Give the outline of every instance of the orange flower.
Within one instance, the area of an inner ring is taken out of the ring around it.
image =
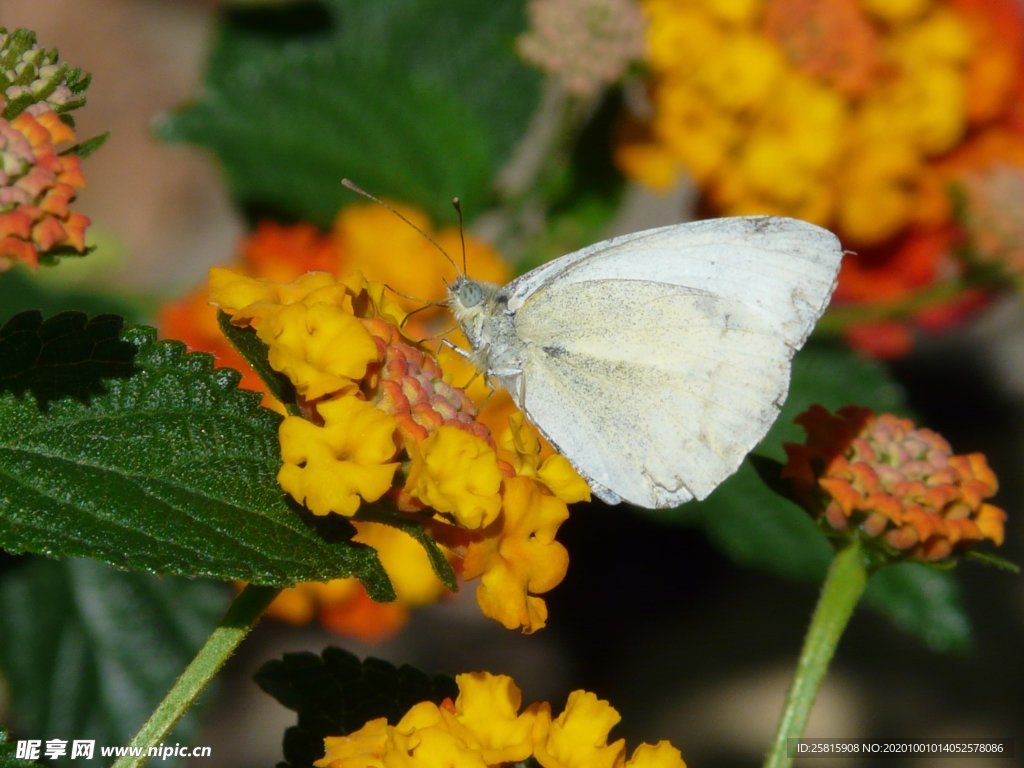
[[[789,459],[783,471],[800,502],[834,531],[856,532],[876,542],[883,551],[895,558],[928,561],[942,560],[987,540],[1002,545],[1005,512],[984,501],[996,493],[998,482],[982,454],[954,455],[947,441],[931,430],[915,427],[910,421],[890,414],[877,415],[865,408],[846,406],[833,415],[820,406],[813,406],[795,420],[807,433],[806,444],[785,446]]]

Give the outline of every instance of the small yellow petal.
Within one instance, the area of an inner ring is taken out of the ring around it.
[[[423,441],[407,445],[412,461],[406,487],[411,494],[440,513],[451,514],[461,526],[471,529],[483,528],[493,522],[501,509],[501,475],[494,450],[483,440],[457,427],[444,425]]]
[[[348,516],[354,514],[360,504],[360,498],[370,501],[378,500],[390,487],[398,464],[392,462],[396,450],[393,436],[397,425],[393,418],[354,396],[347,396],[319,403],[318,412],[324,420],[323,428],[299,417],[288,417],[282,423],[279,430],[283,465],[278,475],[278,482],[286,492],[319,516],[333,512]]]

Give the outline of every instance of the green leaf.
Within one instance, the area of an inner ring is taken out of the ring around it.
[[[123,745],[132,737],[203,642],[228,602],[225,587],[208,582],[121,572],[87,560],[52,561],[34,558],[8,568],[0,585],[0,663],[12,710],[18,715],[18,738],[43,739],[95,739],[98,745]],[[188,741],[196,735],[196,723],[186,719],[176,734]],[[67,765],[100,765],[98,749],[94,761],[64,760]]]
[[[218,310],[217,316],[219,328],[235,349],[241,354],[265,384],[269,393],[286,407],[291,415],[300,415],[295,388],[287,377],[273,369],[269,363],[268,348],[258,337],[254,329],[248,327],[244,328],[233,325],[228,314]]]
[[[963,651],[969,646],[971,636],[970,625],[963,606],[959,584],[949,571],[921,564],[907,563],[881,569],[871,578],[864,597],[865,603],[888,616],[899,626],[908,631],[921,636],[932,649],[938,651]]]
[[[108,131],[80,142],[73,147],[68,152],[82,158],[87,157],[104,145],[110,136],[110,132]]]
[[[451,217],[450,198],[459,195],[469,216],[484,211],[497,169],[506,161],[539,100],[539,76],[517,61],[513,42],[525,22],[521,2],[479,3],[468,0],[423,0],[380,3],[373,0],[335,0],[327,5],[318,33],[308,33],[310,6],[240,11],[224,17],[202,94],[195,102],[163,121],[158,130],[164,139],[189,142],[211,149],[221,162],[234,196],[249,206],[328,225],[339,208],[355,200],[339,183],[346,176],[374,193],[419,205],[438,221]]]
[[[260,687],[285,706],[298,714],[298,724],[287,729],[284,740],[285,763],[279,764],[293,768],[309,768],[312,762],[324,754],[323,741],[325,737],[343,735],[359,729],[369,720],[384,717],[393,725],[414,705],[425,700],[439,703],[446,698],[454,699],[459,693],[453,679],[440,675],[431,677],[407,665],[397,668],[387,662],[372,657],[361,662],[353,654],[328,646],[319,657],[312,653],[285,654],[282,659],[269,661],[258,671],[255,678]]]
[[[56,557],[87,556],[124,568],[174,574],[244,580],[271,586],[291,586],[294,582],[358,576],[374,600],[393,600],[393,591],[373,549],[347,540],[353,529],[344,521],[314,521],[277,486],[279,415],[258,406],[259,394],[237,390],[238,372],[213,368],[210,354],[187,354],[181,342],[156,341],[154,330],[140,326],[121,330],[120,339],[134,350],[130,375],[107,376],[108,359],[81,354],[94,337],[90,322],[76,327],[83,315],[59,315],[36,327],[37,345],[47,351],[44,362],[27,368],[19,361],[10,379],[0,379],[0,545],[12,552],[32,552]],[[39,315],[20,315],[3,328],[0,337],[17,338],[17,350],[32,349],[31,328]],[[61,351],[75,359],[83,378],[66,377]],[[41,403],[28,393],[38,391],[50,398],[60,390],[70,395]],[[317,528],[333,528],[333,537],[325,537]],[[101,325],[109,330],[113,320],[103,317]]]
[[[91,318],[82,313],[71,312],[57,315],[44,324],[40,312],[27,312],[16,316],[0,328],[0,391],[9,391],[19,398],[29,391],[44,411],[51,400],[62,397],[71,397],[85,401],[103,391],[105,379],[130,377],[134,369],[135,348],[119,337],[125,323],[122,318],[112,315],[103,315]]]

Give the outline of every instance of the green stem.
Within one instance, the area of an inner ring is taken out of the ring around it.
[[[138,748],[142,756],[125,756],[118,759],[111,768],[137,768],[149,760],[148,749],[160,744],[205,688],[252,628],[269,604],[279,592],[277,588],[257,586],[249,584],[236,598],[217,627],[131,742],[130,747]]]
[[[766,768],[784,768],[792,765],[792,759],[787,752],[788,739],[802,737],[812,706],[841,636],[867,583],[868,573],[866,561],[859,540],[855,539],[838,552],[829,569],[802,648],[795,675],[779,720],[774,741],[764,764]]]

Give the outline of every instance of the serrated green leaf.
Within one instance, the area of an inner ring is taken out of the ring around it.
[[[29,391],[43,410],[54,398],[69,397],[84,401],[103,391],[105,379],[130,377],[134,370],[135,347],[119,337],[125,324],[122,318],[112,315],[104,315],[88,318],[84,313],[70,312],[57,315],[44,323],[40,312],[27,312],[16,316],[0,327],[0,391],[10,392],[19,398]]]
[[[865,603],[886,615],[902,628],[922,637],[934,651],[964,651],[970,643],[971,628],[962,603],[960,587],[951,572],[916,563],[906,563],[881,569],[871,578],[864,596]]]
[[[291,415],[300,415],[300,410],[297,404],[297,395],[294,387],[288,378],[273,369],[269,362],[267,346],[259,340],[253,328],[243,328],[233,325],[228,314],[218,309],[217,318],[220,329],[231,344],[254,370],[266,386],[268,393],[283,404]]]
[[[0,663],[11,706],[18,718],[18,738],[51,739],[95,739],[98,745],[126,745],[204,641],[229,601],[229,589],[209,582],[122,572],[85,560],[52,561],[34,558],[8,569],[0,586]],[[196,723],[187,718],[175,733],[188,742],[196,734]],[[105,764],[97,752],[92,760],[63,760],[60,764],[81,766]]]
[[[20,396],[0,379],[0,545],[12,552],[31,552],[59,557],[86,556],[123,568],[174,574],[245,580],[269,586],[288,586],[300,581],[358,576],[374,600],[394,599],[390,584],[372,549],[343,539],[327,540],[297,505],[287,500],[275,481],[279,463],[277,433],[280,416],[258,406],[259,394],[237,390],[238,372],[213,368],[210,354],[187,354],[181,342],[156,341],[153,329],[138,327],[123,330],[120,339],[134,347],[133,372],[125,378],[102,378],[102,394],[91,393],[88,402],[65,397],[51,401],[43,411],[31,395]],[[19,375],[14,381],[41,381],[36,387],[48,392],[55,385],[45,380],[46,371],[62,369],[52,364]],[[59,315],[38,328],[44,338],[50,323],[66,329],[68,317]],[[80,348],[75,337],[65,335],[63,344],[72,349]],[[11,322],[21,330],[29,323],[22,315]]]
[[[269,13],[284,28],[290,13],[300,20],[308,7],[231,14],[222,24],[202,96],[195,103],[165,120],[158,130],[165,139],[191,142],[211,149],[221,161],[233,192],[244,204],[328,225],[340,207],[354,200],[339,184],[347,176],[375,193],[419,205],[437,219],[451,216],[447,201],[457,194],[470,215],[483,211],[496,170],[507,159],[538,101],[539,77],[517,61],[512,43],[523,25],[522,2],[488,4],[468,0],[380,3],[364,0],[329,3],[334,23],[326,33],[297,35],[286,40],[267,32],[258,21]]]
[[[439,703],[446,698],[455,698],[459,692],[452,678],[439,675],[431,677],[407,665],[398,668],[382,660],[369,658],[361,662],[352,653],[330,646],[319,656],[312,653],[285,654],[282,659],[269,661],[254,676],[261,689],[298,714],[298,724],[287,729],[284,741],[286,762],[281,764],[293,768],[310,768],[312,762],[324,754],[323,741],[326,736],[344,735],[360,728],[369,720],[383,716],[393,725],[414,705],[425,700]]]

